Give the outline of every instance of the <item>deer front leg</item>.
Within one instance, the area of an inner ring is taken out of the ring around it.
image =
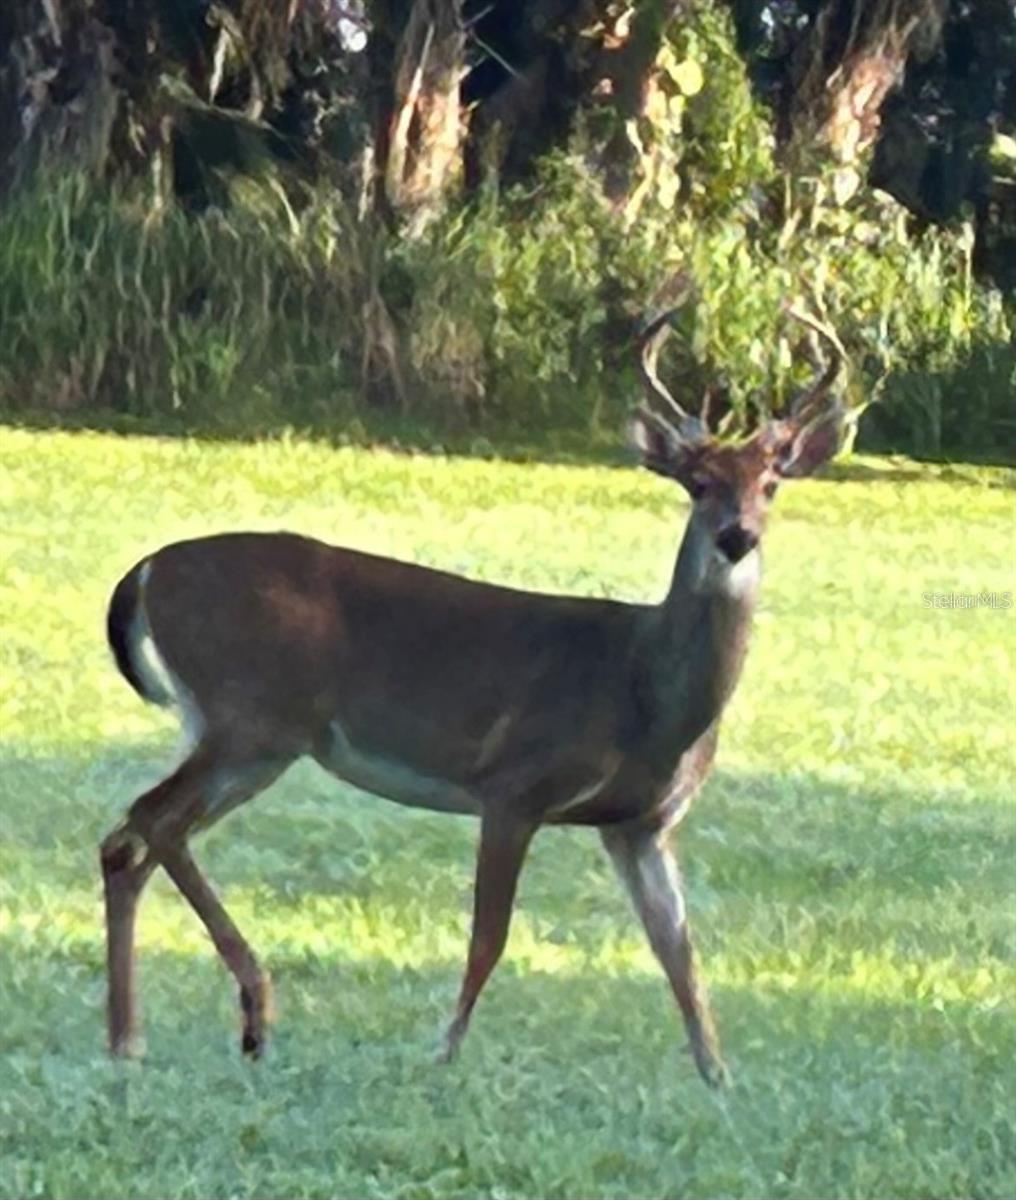
[[[720,1086],[727,1078],[706,994],[696,975],[690,932],[677,867],[662,832],[616,826],[601,829],[601,838],[630,894],[648,936],[650,944],[665,972],[682,1013],[696,1065],[704,1080],[711,1086]]]
[[[500,811],[490,810],[482,815],[475,884],[473,924],[466,968],[454,1017],[447,1030],[438,1060],[447,1063],[454,1058],[467,1029],[471,1013],[481,990],[501,956],[506,942],[517,883],[523,861],[535,828],[531,823]]]

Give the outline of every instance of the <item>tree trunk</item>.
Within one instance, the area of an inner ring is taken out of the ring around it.
[[[900,84],[909,58],[926,59],[939,45],[948,0],[827,0],[819,9],[793,50],[779,108],[778,138],[788,149],[804,149],[817,141],[827,146],[843,168],[852,168],[874,142],[879,132],[882,106],[889,92]]]
[[[102,172],[109,156],[112,130],[123,96],[114,79],[114,34],[96,18],[89,0],[66,0],[61,6],[41,0],[26,0],[0,15],[0,195],[27,178],[38,167],[59,163]]]
[[[471,74],[466,86],[467,101],[476,105],[467,152],[471,185],[493,176],[506,183],[526,177],[539,157],[554,146],[566,146],[579,118],[586,119],[586,131],[608,195],[622,207],[651,172],[657,146],[652,109],[666,30],[689,0],[516,0],[501,0],[483,11],[477,21],[478,39],[489,55]]]
[[[390,217],[419,228],[440,211],[443,204],[462,182],[464,129],[460,89],[465,70],[465,39],[460,0],[409,0],[388,0],[373,7],[369,54],[371,68],[375,166],[378,183],[377,205]]]
[[[654,96],[658,61],[668,26],[685,4],[685,0],[654,0],[654,2],[628,6],[608,31],[603,43],[597,66],[599,78],[593,80],[590,90],[593,101],[599,95],[612,107],[614,131],[603,152],[603,173],[606,193],[617,205],[626,204],[632,217],[638,207],[643,185],[648,185],[655,171],[656,148],[655,123],[651,118],[654,99],[666,103],[665,98]]]

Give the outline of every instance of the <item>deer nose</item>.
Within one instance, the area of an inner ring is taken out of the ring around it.
[[[759,540],[758,535],[750,532],[737,523],[722,529],[717,538],[717,545],[731,563],[735,564],[757,546]]]

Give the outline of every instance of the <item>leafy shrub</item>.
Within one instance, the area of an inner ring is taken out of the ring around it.
[[[354,333],[348,325],[350,271],[331,272],[338,240],[330,231],[330,215],[311,208],[300,218],[265,209],[264,191],[252,203],[234,205],[227,220],[216,212],[195,220],[174,209],[153,214],[139,196],[109,191],[78,177],[63,177],[34,192],[10,199],[0,216],[0,405],[15,410],[38,408],[62,411],[101,408],[141,417],[180,414],[192,421],[257,424],[275,419],[281,404],[306,413],[352,387],[345,351],[351,352]]]
[[[663,367],[691,406],[707,381],[725,380],[731,429],[752,419],[756,409],[781,404],[809,366],[796,351],[802,332],[779,316],[782,300],[797,295],[837,328],[855,366],[847,389],[856,406],[880,399],[861,427],[873,443],[934,453],[952,444],[968,450],[1011,445],[1013,305],[973,283],[968,229],[915,231],[896,202],[861,189],[847,204],[835,200],[837,180],[827,168],[784,173],[773,158],[769,119],[752,96],[726,17],[717,5],[694,5],[664,48],[654,122],[623,131],[640,157],[641,182],[623,204],[609,199],[601,186],[590,122],[576,129],[568,152],[549,155],[533,182],[501,193],[492,187],[452,209],[415,238],[400,238],[352,212],[337,190],[323,186],[295,209],[277,180],[233,183],[228,211],[196,216],[153,206],[146,196],[67,177],[7,201],[0,213],[0,404],[8,409],[111,410],[142,417],[256,430],[281,423],[345,426],[379,404],[437,424],[573,431],[616,425],[636,393],[631,341],[640,316],[665,298],[679,269],[691,268],[698,298],[678,322],[685,335]]]
[[[878,398],[888,410],[896,442],[924,451],[1000,443],[1007,430],[1013,385],[999,368],[965,383],[965,371],[1008,344],[1016,327],[1016,307],[1004,305],[997,291],[973,286],[970,229],[914,231],[905,211],[887,196],[861,191],[847,204],[837,203],[834,171],[816,165],[811,174],[786,175],[774,163],[768,117],[753,98],[723,14],[700,4],[676,32],[665,52],[671,64],[695,63],[702,87],[680,104],[668,104],[655,132],[657,164],[636,216],[611,206],[586,162],[590,156],[579,131],[571,154],[549,157],[535,185],[482,199],[431,227],[424,240],[397,249],[416,284],[406,321],[413,332],[417,367],[425,377],[439,374],[443,346],[463,343],[463,331],[471,330],[477,392],[514,419],[580,427],[591,415],[615,421],[635,393],[630,364],[633,328],[682,266],[690,266],[699,298],[683,325],[694,353],[671,365],[692,404],[702,384],[721,375],[728,386],[734,424],[748,420],[755,408],[783,404],[798,375],[811,369],[793,353],[802,332],[779,317],[783,300],[799,296],[836,328],[851,357],[850,399],[859,408]],[[929,380],[918,401],[899,381],[907,375]],[[965,390],[977,394],[972,405],[958,399]]]

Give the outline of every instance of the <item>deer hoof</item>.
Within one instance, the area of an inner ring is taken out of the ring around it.
[[[457,1021],[453,1021],[443,1037],[442,1042],[435,1056],[435,1062],[440,1065],[449,1065],[456,1059],[459,1049],[464,1030],[460,1028]]]
[[[241,1050],[244,1056],[252,1060],[256,1060],[262,1057],[264,1050],[264,1040],[248,1030],[244,1030],[241,1039]]]
[[[110,1056],[117,1060],[132,1061],[139,1060],[144,1057],[145,1048],[143,1039],[134,1034],[126,1034],[112,1041],[109,1046]]]
[[[707,1085],[715,1089],[728,1085],[731,1081],[730,1072],[717,1052],[707,1047],[692,1045],[690,1048],[700,1075]]]
[[[252,985],[243,985],[240,989],[240,1002],[242,1017],[241,1049],[244,1056],[254,1059],[260,1058],[264,1051],[268,1026],[272,1013],[272,999],[270,979],[266,972],[261,972]]]

